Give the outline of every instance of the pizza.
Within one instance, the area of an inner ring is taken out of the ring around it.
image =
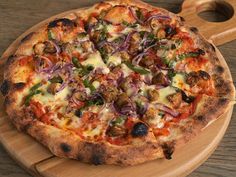
[[[8,58],[5,63],[4,79],[1,86],[1,91],[4,96],[4,105],[9,118],[18,129],[25,132],[47,147],[55,156],[71,158],[97,165],[102,164],[133,165],[160,158],[170,159],[175,149],[184,145],[191,139],[228,110],[235,95],[233,83],[229,70],[225,62],[219,59],[215,47],[200,35],[197,28],[186,25],[183,18],[166,10],[152,6],[137,0],[118,0],[98,3],[91,7],[77,10],[70,14],[53,20],[24,37],[21,41],[13,55]]]

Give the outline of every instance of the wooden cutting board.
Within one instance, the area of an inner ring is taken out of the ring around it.
[[[191,172],[206,160],[216,148],[223,136],[227,128],[231,118],[233,106],[223,115],[206,129],[196,138],[189,142],[186,146],[176,150],[172,160],[161,159],[131,167],[123,167],[108,165],[95,166],[93,165],[84,164],[74,160],[64,159],[56,157],[52,154],[44,147],[29,136],[22,133],[18,132],[8,120],[2,105],[2,99],[0,99],[0,141],[11,156],[24,168],[30,173],[35,176],[56,177],[119,177],[117,176],[127,177],[134,176],[139,177],[170,176],[168,177],[179,176],[185,176]],[[236,38],[236,15],[232,13],[236,10],[236,0],[230,0],[223,1],[215,0],[185,0],[182,6],[181,16],[185,18],[188,24],[198,27],[200,31],[208,40],[212,41],[216,46],[230,41]],[[77,10],[72,10],[52,17],[36,25],[28,30],[13,42],[3,54],[0,61],[0,78],[2,81],[3,69],[3,64],[7,57],[13,53],[18,45],[20,40],[26,35],[47,22],[56,18],[65,16],[70,14]],[[224,11],[228,16],[232,16],[230,20],[218,23],[216,22],[207,22],[199,17],[197,14],[201,11],[219,9]],[[222,62],[226,62],[223,57],[217,49],[217,55]]]

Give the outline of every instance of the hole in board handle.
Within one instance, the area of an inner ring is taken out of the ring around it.
[[[201,4],[197,7],[197,12],[198,16],[207,21],[214,22],[221,22],[226,21],[232,18],[234,14],[234,9],[230,4],[225,1],[221,0],[210,0],[212,1],[205,2]]]

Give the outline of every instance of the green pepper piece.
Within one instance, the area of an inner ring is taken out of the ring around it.
[[[83,80],[83,83],[85,87],[90,89],[92,93],[93,92],[97,89],[90,83],[91,82],[87,79],[84,79],[86,80]]]
[[[124,62],[129,69],[133,70],[133,71],[138,73],[142,75],[148,74],[151,72],[147,70],[142,67],[139,66],[135,66],[129,62]]]

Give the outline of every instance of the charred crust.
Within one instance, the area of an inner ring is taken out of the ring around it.
[[[26,36],[21,39],[21,43],[23,43],[31,38],[35,32],[32,32],[26,35]]]
[[[222,66],[218,65],[217,67],[216,65],[216,71],[217,73],[222,74],[224,72],[224,68]]]
[[[7,60],[6,63],[7,67],[8,66],[12,63],[13,63],[13,62],[15,58],[15,56],[14,55],[10,55]]]
[[[218,102],[218,105],[222,106],[226,104],[227,104],[228,100],[227,98],[220,98]]]
[[[185,18],[181,16],[179,16],[180,20],[183,22],[185,22]]]
[[[79,161],[83,161],[84,157],[80,154],[78,154],[77,159]]]
[[[15,83],[13,86],[14,89],[19,90],[23,89],[25,87],[26,83],[20,82],[19,83]]]
[[[174,151],[174,144],[172,143],[164,143],[162,146],[163,151],[165,158],[169,160],[170,159],[172,159],[172,155]]]
[[[4,106],[6,107],[11,104],[11,100],[8,95],[7,97],[6,95],[4,102]]]
[[[102,154],[92,154],[90,161],[91,163],[95,165],[99,165],[104,164],[104,159]]]
[[[8,91],[9,93],[10,87],[10,82],[8,80],[4,80],[0,87],[0,90],[3,96],[7,95]]]
[[[67,26],[72,27],[76,24],[71,20],[66,18],[60,18],[62,19],[57,19],[53,21],[51,21],[48,25],[49,30],[51,28],[57,27],[59,24],[60,22],[63,26]]]
[[[61,150],[66,153],[70,152],[71,150],[71,146],[66,143],[61,143],[60,146]]]
[[[97,144],[95,144],[87,142],[87,143],[84,144],[84,149],[86,149],[90,154],[91,152],[91,158],[90,156],[89,162],[95,165],[97,165],[104,164],[105,162],[105,155],[104,157],[105,153],[106,155],[104,147]]]
[[[205,117],[201,115],[197,116],[196,117],[197,120],[202,122],[205,121]]]
[[[29,124],[27,124],[23,126],[20,127],[20,131],[25,132],[29,131],[28,130],[31,126],[30,122]]]
[[[213,44],[209,43],[211,49],[215,52],[216,50]]]
[[[198,28],[194,27],[190,27],[190,30],[194,33],[198,33]]]

